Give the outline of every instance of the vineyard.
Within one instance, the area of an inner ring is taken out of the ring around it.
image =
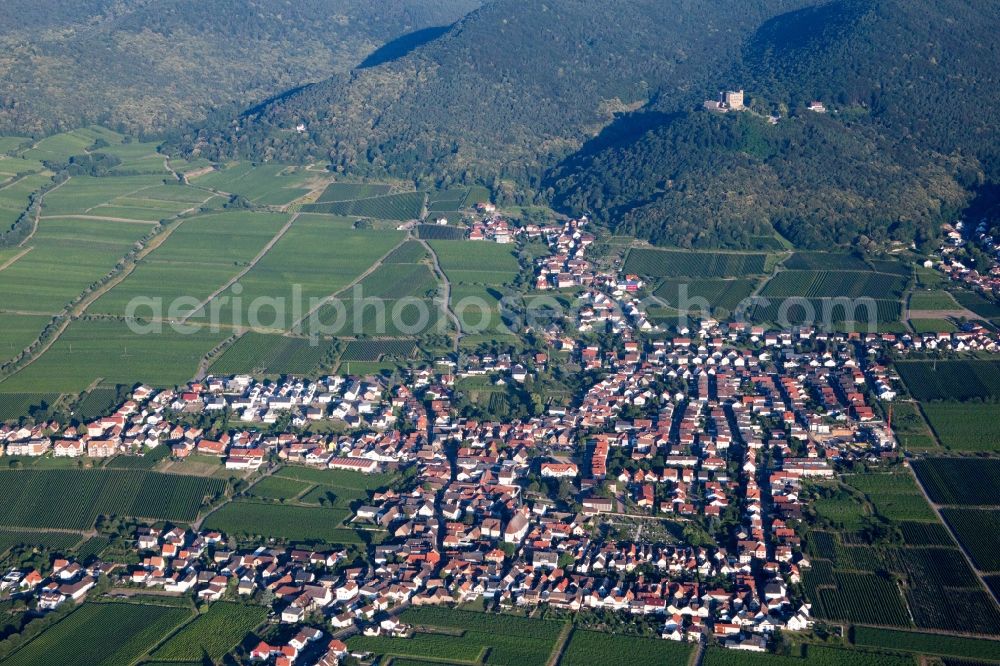
[[[386,257],[383,264],[407,264],[418,263],[427,258],[427,250],[419,241],[410,240],[403,243]]]
[[[986,299],[974,292],[962,290],[954,293],[955,300],[963,307],[984,318],[991,319],[1000,317],[1000,305]]]
[[[845,478],[849,484],[866,494],[868,500],[872,502],[879,514],[891,520],[924,520],[930,522],[936,521],[936,516],[909,474],[864,474],[862,475],[851,475]]]
[[[120,403],[118,389],[110,387],[96,387],[87,393],[77,406],[75,412],[82,421],[89,421],[109,414],[115,410]]]
[[[919,401],[950,400],[964,401],[976,399],[981,400],[993,400],[1000,399],[1000,361],[958,360],[944,360],[940,361],[904,361],[896,363],[896,368],[913,397]]]
[[[755,285],[754,281],[742,279],[732,280],[667,280],[660,284],[654,294],[676,308],[680,309],[682,296],[688,299],[705,299],[711,308],[721,308],[731,312],[735,311],[738,305],[753,292]],[[690,309],[696,309],[700,301],[695,301]]]
[[[943,516],[957,536],[963,547],[973,560],[979,570],[987,572],[1000,572],[1000,516],[995,510],[971,509],[942,509]]]
[[[898,523],[905,544],[911,546],[952,546],[953,542],[946,528],[939,523],[903,521]]]
[[[834,573],[835,588],[823,588],[818,591],[821,602],[822,617],[859,623],[899,626],[910,626],[909,617],[905,606],[895,583],[888,577],[866,573],[848,573],[839,571]]]
[[[1000,661],[1000,641],[974,639],[951,636],[865,627],[855,627],[853,631],[853,641],[856,645],[918,653],[928,655],[951,656]]]
[[[5,529],[0,529],[0,554],[4,554],[14,546],[26,546],[50,549],[61,552],[65,552],[75,547],[81,540],[81,535],[76,533],[58,532],[24,531]]]
[[[573,633],[560,661],[560,666],[588,666],[592,664],[635,666],[684,665],[690,661],[693,648],[691,644],[655,639],[616,635],[576,629]]]
[[[417,226],[417,234],[419,238],[427,240],[461,240],[465,238],[467,230],[465,227],[430,224],[421,224]]]
[[[913,461],[912,465],[930,496],[935,503],[949,505],[976,505],[993,506],[1000,505],[1000,460],[990,459],[944,458],[930,458]]]
[[[211,366],[210,371],[218,375],[251,374],[284,374],[307,375],[313,373],[332,350],[333,343],[329,341],[314,341],[309,339],[257,333],[252,331],[244,334],[223,353]]]
[[[855,255],[839,253],[797,251],[784,261],[783,266],[789,270],[825,271],[867,271],[871,270],[864,260]]]
[[[776,274],[765,286],[761,293],[762,297],[771,298],[802,297],[809,298],[837,298],[841,297],[854,298],[864,297],[886,300],[898,300],[905,291],[907,280],[899,276],[869,271],[783,271]]]
[[[764,653],[755,653],[708,646],[705,652],[702,666],[914,666],[916,662],[911,656],[904,656],[851,649],[842,649],[809,644],[801,646],[805,654],[801,657],[780,656]]]
[[[932,403],[923,403],[922,408],[932,428],[944,447],[956,451],[989,452],[1000,450],[1000,421],[995,416],[996,407],[988,404],[970,403]]]
[[[898,322],[902,315],[902,307],[899,301],[893,300],[875,299],[871,302],[845,303],[841,300],[829,298],[825,299],[794,297],[795,300],[772,300],[766,305],[762,303],[754,306],[750,314],[752,320],[758,322],[787,322],[792,325],[806,323],[840,324],[848,322],[867,324],[882,324]]]
[[[423,208],[425,196],[423,192],[409,192],[372,197],[312,204],[305,204],[300,208],[303,212],[335,214],[343,216],[405,221],[419,218],[423,212]]]
[[[381,655],[473,662],[481,660],[485,665],[526,666],[546,664],[555,646],[556,640],[564,625],[560,623],[509,616],[451,610],[443,608],[411,608],[401,613],[400,620],[416,628],[413,638],[396,638],[355,636],[346,640],[351,650],[368,651]],[[434,633],[420,631],[421,627],[433,629]]]
[[[15,420],[30,413],[32,409],[46,404],[51,405],[60,397],[58,393],[0,393],[0,422]]]
[[[323,203],[344,201],[356,199],[377,197],[387,195],[391,189],[391,185],[383,184],[349,183],[336,182],[328,185],[318,199],[317,203]]]
[[[629,253],[622,272],[654,277],[740,277],[765,273],[767,254],[744,254],[715,252],[709,253],[701,253],[689,251],[661,250],[634,248]]]
[[[416,343],[412,340],[394,339],[396,340],[356,340],[349,342],[341,357],[341,361],[379,361],[387,357],[402,359],[409,358],[416,348]]]
[[[103,666],[128,666],[154,646],[159,641],[191,616],[191,611],[185,608],[129,603],[86,603],[63,620],[50,627],[7,659],[5,663],[15,666],[54,664],[99,664]]]
[[[17,470],[0,472],[0,525],[45,528],[89,529],[99,515],[111,515],[183,521],[194,521],[206,499],[222,495],[226,488],[226,482],[218,479],[162,474],[148,471],[100,469],[88,470],[67,469]]]
[[[234,649],[267,618],[268,611],[267,607],[224,602],[215,602],[210,606],[209,610],[185,626],[152,654],[154,658],[169,661],[190,661],[201,662],[205,657],[216,662]]]
[[[360,544],[373,535],[369,532],[361,532],[343,526],[345,520],[351,515],[347,509],[242,501],[233,501],[209,515],[204,524],[204,528],[218,530],[231,535],[247,538],[264,537],[276,538],[292,542],[354,544]]]

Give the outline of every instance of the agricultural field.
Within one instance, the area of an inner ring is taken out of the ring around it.
[[[952,636],[866,627],[858,627],[853,629],[853,641],[855,645],[928,655],[949,656],[1000,661],[1000,641],[975,639]]]
[[[230,535],[249,538],[262,537],[281,539],[291,542],[344,544],[360,544],[383,533],[359,531],[344,526],[344,521],[350,517],[350,512],[345,509],[242,501],[233,501],[208,516],[203,526],[207,529],[215,529]]]
[[[176,317],[189,314],[203,301],[243,270],[277,233],[290,217],[282,214],[243,212],[225,212],[194,217],[182,221],[162,244],[140,261],[130,275],[95,302],[91,308],[93,312],[121,315],[125,313],[129,302],[135,298],[162,300],[162,315],[167,316],[171,304],[175,303]],[[140,316],[148,314],[147,307],[135,312]]]
[[[930,333],[951,333],[960,329],[951,321],[947,319],[935,319],[911,319],[909,323],[915,332],[919,334]]]
[[[189,334],[180,334],[165,324],[160,332],[136,333],[124,321],[105,319],[81,319],[73,322],[48,350],[32,363],[0,383],[0,392],[38,391],[68,393],[80,393],[99,378],[106,385],[143,383],[163,387],[179,385],[190,380],[205,355],[227,337],[226,333],[213,333],[206,329]]]
[[[411,240],[403,243],[396,249],[391,252],[384,260],[383,264],[414,264],[419,263],[429,258],[429,255],[425,247],[419,241]]]
[[[499,285],[506,284],[515,278],[520,268],[510,246],[501,244],[481,242],[437,240],[430,242],[444,273],[452,283]]]
[[[79,544],[82,538],[79,533],[48,531],[30,531],[7,529],[0,529],[0,554],[4,554],[15,546],[26,546],[44,548],[64,553],[72,549]]]
[[[911,450],[927,450],[939,448],[917,405],[911,402],[900,402],[893,403],[892,429],[894,434],[902,447]]]
[[[349,342],[345,350],[340,357],[341,362],[350,361],[379,361],[386,357],[401,359],[409,358],[416,349],[416,343],[412,340],[394,339],[396,340],[356,340]]]
[[[206,657],[213,662],[217,661],[240,645],[267,618],[268,607],[219,601],[212,604],[207,611],[197,617],[172,636],[152,654],[153,658],[168,661],[191,661],[201,663]]]
[[[949,292],[941,290],[916,290],[911,293],[908,307],[912,310],[930,311],[943,310],[956,310],[961,308]]]
[[[734,312],[743,300],[750,296],[756,285],[753,281],[744,279],[732,280],[666,280],[659,285],[654,294],[675,308],[680,307],[682,297],[688,299],[692,306],[691,310],[699,310],[700,299],[704,299],[713,310],[720,309],[730,312]]]
[[[23,178],[0,187],[0,228],[5,230],[12,226],[21,215],[28,208],[30,195],[38,190],[43,186],[51,182],[51,176],[45,173],[27,175]]]
[[[222,169],[209,172],[192,179],[192,184],[225,193],[239,195],[258,205],[284,206],[308,193],[317,179],[317,174],[310,173],[303,168],[277,164],[254,164],[245,162],[227,166]]]
[[[501,313],[501,300],[505,296],[494,286],[458,284],[451,287],[451,307],[465,331],[483,334],[494,334],[501,335],[509,333],[509,329],[503,328]]]
[[[60,398],[60,393],[36,393],[32,392],[16,393],[0,393],[0,422],[15,420],[30,413],[33,408],[50,405]]]
[[[764,274],[768,255],[761,253],[747,253],[703,252],[633,248],[629,253],[623,268],[624,273],[634,273],[650,277],[702,277],[706,278],[739,277]]]
[[[152,519],[163,519],[189,522],[195,519],[206,500],[221,495],[227,486],[223,480],[132,470],[94,469],[33,469],[0,471],[0,524],[7,526],[40,528],[89,529],[99,515],[113,515]]]
[[[463,226],[448,226],[433,224],[421,224],[416,227],[418,237],[425,240],[450,241],[460,241],[464,239],[467,232],[467,228]]]
[[[992,302],[973,292],[964,291],[955,292],[954,296],[959,305],[973,312],[981,317],[989,319],[1000,317],[1000,304]]]
[[[311,488],[313,484],[289,478],[273,475],[264,478],[257,482],[247,491],[248,495],[256,499],[279,501],[283,502],[295,498]]]
[[[326,213],[343,216],[403,221],[420,218],[423,213],[425,194],[421,192],[407,192],[396,194],[312,204],[305,204],[301,207],[303,212]]]
[[[923,485],[934,502],[945,505],[992,506],[1000,505],[1000,460],[992,459],[949,458],[929,458],[913,461],[912,465]]]
[[[577,629],[574,630],[559,662],[561,666],[588,666],[592,664],[603,664],[607,666],[651,666],[675,664],[679,666],[686,665],[690,660],[694,645],[664,640],[615,635]]]
[[[74,176],[49,192],[43,198],[42,217],[81,215],[89,215],[105,217],[120,217],[106,212],[98,212],[98,207],[111,208],[113,203],[124,199],[144,199],[143,192],[151,190],[161,191],[165,184],[165,177],[157,175],[138,175],[134,176]],[[172,209],[177,212],[160,217],[168,217],[196,204],[164,198],[164,203],[173,203]],[[210,194],[178,184],[171,186],[180,191],[197,192],[199,196],[198,202],[209,198]]]
[[[118,389],[111,387],[97,387],[89,391],[86,395],[77,405],[74,412],[82,421],[89,421],[110,414],[120,405]]]
[[[191,616],[191,609],[161,605],[129,603],[85,603],[67,617],[49,628],[9,657],[5,663],[20,666],[54,664],[89,664],[105,666],[128,666],[150,650],[161,640]]]
[[[764,287],[760,295],[769,299],[793,297],[814,298],[855,298],[864,297],[883,300],[898,300],[906,289],[907,280],[899,276],[869,271],[797,271],[787,270],[777,273]]]
[[[310,375],[319,368],[323,361],[333,354],[335,344],[329,341],[317,340],[315,344],[309,339],[257,333],[251,331],[244,334],[219,357],[210,367],[210,372],[217,375],[252,374],[283,374]]]
[[[402,237],[401,232],[389,231],[377,232],[348,230],[329,224],[321,218],[308,218],[304,216],[298,218],[285,233],[249,272],[238,281],[240,293],[234,294],[235,286],[222,293],[206,306],[209,312],[216,306],[221,321],[247,323],[256,327],[290,329],[296,312],[295,301],[299,300],[303,316],[320,301],[343,288],[398,244]],[[240,296],[239,307],[234,307],[232,300],[234,295]]]
[[[818,593],[823,613],[822,617],[856,623],[877,624],[895,626],[909,626],[910,622],[906,607],[895,583],[890,577],[867,573],[851,573],[834,571],[835,586],[831,588],[821,588]]]
[[[942,514],[979,570],[986,572],[1000,572],[1000,515],[995,509],[967,509],[947,508],[942,510]]]
[[[944,447],[951,450],[963,452],[990,452],[1000,450],[1000,421],[996,417],[996,406],[992,404],[933,402],[923,404],[922,408],[927,417],[929,423]]]
[[[871,267],[861,258],[853,254],[806,251],[796,251],[783,262],[783,267],[789,270],[828,271],[870,271]]]
[[[128,223],[58,218],[40,220],[36,234],[25,244],[32,249],[0,273],[0,309],[14,311],[46,313],[57,313],[86,289],[109,273],[132,246],[150,231],[150,227]]]
[[[355,636],[347,639],[348,646],[354,651],[369,651],[380,655],[476,662],[485,657],[482,663],[527,666],[535,665],[542,666],[547,663],[555,646],[556,640],[565,625],[557,622],[491,614],[428,607],[407,609],[400,616],[400,620],[417,628],[412,638],[396,638]],[[434,633],[420,632],[421,628],[433,629]]]
[[[798,646],[800,656],[781,656],[765,653],[752,653],[710,646],[706,648],[702,666],[883,666],[917,666],[914,657],[853,649],[846,649],[809,644]]]
[[[378,183],[352,183],[337,182],[329,184],[319,197],[316,203],[323,203],[375,197],[387,195],[391,189],[391,185]]]
[[[46,325],[50,323],[51,317],[44,315],[24,315],[0,313],[0,365],[17,357],[24,349],[32,344],[39,336]]]
[[[932,546],[953,547],[954,543],[951,536],[946,528],[938,522],[899,521],[897,524],[901,531],[904,544],[908,546]]]
[[[904,332],[905,328],[900,322],[902,311],[901,303],[896,300],[873,299],[870,303],[864,302],[848,305],[837,299],[808,298],[794,297],[794,300],[772,298],[769,305],[760,304],[753,307],[751,313],[751,319],[756,322],[779,322],[786,321],[792,325],[805,323],[813,325],[828,323],[832,326],[851,322],[874,326],[880,331]]]
[[[1000,361],[970,360],[941,360],[939,361],[901,361],[896,363],[896,368],[911,394],[916,399],[922,402],[941,400],[951,401],[984,400],[1000,399]]]
[[[879,514],[890,520],[936,521],[936,516],[909,474],[865,474],[863,475],[852,475],[845,477],[845,481],[865,494],[875,507]]]
[[[383,489],[388,486],[394,478],[392,474],[365,474],[344,470],[334,470],[294,465],[287,465],[276,473],[280,477],[295,479],[332,487],[362,491]]]

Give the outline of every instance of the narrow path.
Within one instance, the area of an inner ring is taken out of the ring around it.
[[[932,508],[940,522],[945,526],[959,550],[962,554],[970,568],[974,573],[980,584],[987,592],[993,600],[995,605],[1000,609],[1000,602],[992,589],[987,585],[982,572],[977,568],[969,554],[966,551],[957,535],[941,513],[940,506],[933,501],[920,479],[910,464],[906,463],[905,466],[909,471],[927,502]]]
[[[50,190],[40,195],[37,205],[36,213],[33,219],[33,226],[31,232],[18,245],[18,247],[24,247],[33,237],[37,231],[41,217],[41,213],[43,206],[45,196],[57,190],[70,181],[72,177],[67,177],[65,180],[58,184]]]
[[[697,649],[693,652],[688,666],[701,666],[704,657],[705,647],[705,640],[701,637],[697,644]]]
[[[155,226],[160,223],[157,221],[139,220],[131,218],[124,218],[83,214],[70,214],[68,215],[40,216],[38,219],[75,219],[88,220],[107,221],[136,224],[151,226]]]
[[[567,622],[564,626],[558,637],[555,645],[546,666],[556,666],[561,660],[563,654],[573,632],[574,626],[571,622]]]
[[[32,247],[25,248],[2,264],[0,264],[0,271],[4,270],[28,253],[34,248]]]
[[[458,352],[462,335],[462,328],[459,320],[451,305],[451,287],[450,282],[443,270],[441,269],[438,257],[432,246],[423,239],[417,239],[418,242],[422,244],[431,256],[435,272],[438,276],[443,288],[443,309],[455,327],[455,333],[453,345],[453,351]]]
[[[213,292],[179,321],[184,324],[189,319],[209,304],[212,300],[225,291],[238,281],[257,265],[262,259],[285,234],[300,215],[296,212],[278,231],[258,253],[245,268],[238,273],[223,285]]]
[[[293,323],[287,332],[293,333],[301,330],[302,324],[325,305],[337,298],[339,295],[352,288],[366,278],[383,265],[384,261],[403,244],[412,238],[404,237],[400,242],[379,258],[361,274],[345,286],[321,300],[318,304]]]

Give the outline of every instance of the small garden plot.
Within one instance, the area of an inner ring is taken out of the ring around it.
[[[267,618],[268,608],[263,606],[249,605],[226,602],[215,602],[202,614],[186,625],[153,653],[153,658],[171,661],[190,661],[201,662],[206,658],[215,662],[238,647]]]
[[[764,274],[768,254],[760,253],[746,253],[702,252],[671,250],[659,250],[643,248],[634,248],[629,253],[622,272],[654,277],[739,277]]]
[[[930,425],[944,447],[955,451],[972,452],[991,452],[1000,450],[1000,421],[996,417],[996,406],[991,404],[969,403],[943,403],[931,402],[922,404],[922,408],[927,417]]]

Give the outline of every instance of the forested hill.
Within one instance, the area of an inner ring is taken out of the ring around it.
[[[352,69],[385,43],[414,31],[451,24],[481,4],[476,0],[242,0],[3,0],[0,11],[0,131],[21,134],[46,132],[99,122],[133,132],[156,131],[203,118],[210,109],[232,103],[234,111],[300,85]]]
[[[923,242],[936,234],[937,227],[965,204],[985,180],[996,181],[1000,167],[996,137],[1000,124],[1000,57],[997,36],[1000,25],[1000,4],[987,0],[838,0],[822,6],[790,12],[765,22],[747,41],[730,77],[748,90],[752,112],[715,115],[693,108],[680,114],[658,115],[647,109],[619,121],[620,126],[641,125],[643,132],[626,134],[627,139],[586,147],[549,174],[547,183],[557,204],[571,211],[589,211],[609,224],[658,242],[688,246],[748,246],[752,236],[769,233],[772,225],[798,245],[819,247],[832,243],[884,246],[887,240]],[[804,109],[813,100],[824,102],[830,113],[818,114]],[[775,126],[766,119],[771,114],[782,116]]]
[[[718,74],[727,71],[745,39],[764,21],[780,11],[807,5],[806,0],[548,0],[544,2],[494,0],[466,17],[441,36],[405,56],[313,85],[266,105],[225,126],[199,129],[177,142],[212,158],[246,157],[281,160],[331,159],[336,166],[361,171],[368,169],[407,176],[446,172],[457,178],[496,175],[538,180],[541,166],[574,150],[621,112],[640,107],[659,96],[674,102],[695,100]],[[304,133],[293,131],[299,123],[307,125]]]

